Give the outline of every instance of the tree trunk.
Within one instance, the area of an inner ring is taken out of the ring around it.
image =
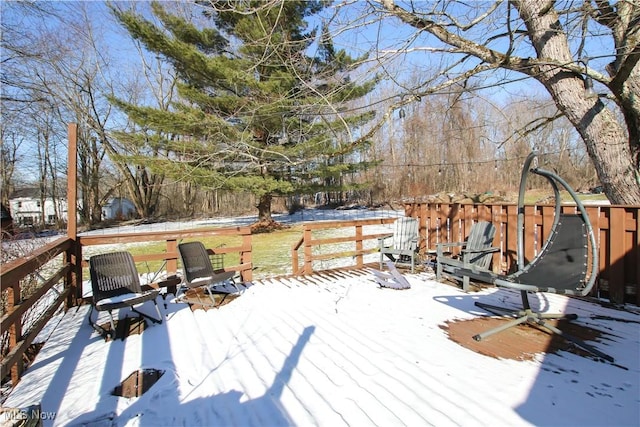
[[[14,133],[8,134],[4,129],[4,125],[0,129],[0,202],[10,210],[10,197],[13,192],[14,186],[13,182],[15,167],[18,158],[17,154],[20,143],[16,142],[16,137]]]
[[[257,206],[258,210],[258,223],[272,223],[273,221],[271,214],[271,209],[272,195],[267,193],[259,197],[259,202]]]
[[[612,204],[640,204],[640,186],[638,182],[638,165],[630,147],[637,145],[630,142],[627,130],[620,126],[614,115],[598,97],[592,98],[586,97],[583,79],[574,73],[562,69],[554,65],[541,65],[537,78],[545,87],[553,98],[555,103],[582,136],[605,192]],[[568,45],[566,33],[555,30],[559,21],[558,15],[553,9],[546,10],[547,1],[522,1],[514,3],[527,27],[529,37],[537,52],[538,58],[554,58],[556,62],[574,62]]]

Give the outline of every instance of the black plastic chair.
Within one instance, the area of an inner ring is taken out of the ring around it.
[[[128,308],[147,319],[155,323],[162,323],[162,317],[155,298],[159,295],[159,290],[155,289],[143,291],[140,284],[140,279],[133,258],[129,252],[121,251],[92,256],[89,260],[91,281],[93,296],[93,301],[89,315],[89,324],[104,337],[111,336],[112,340],[115,336],[115,323],[112,310],[123,308]],[[99,311],[108,311],[110,319],[111,330],[107,331],[91,319],[93,310]],[[156,309],[157,319],[138,310],[134,307],[152,300]]]
[[[544,328],[555,334],[559,335],[587,351],[610,362],[614,359],[582,341],[565,333],[546,321],[550,319],[576,320],[578,315],[570,313],[550,313],[535,311],[531,308],[528,296],[529,292],[538,292],[582,296],[589,294],[595,282],[598,271],[598,252],[594,232],[585,208],[572,188],[564,180],[554,173],[531,165],[537,157],[537,153],[533,152],[526,159],[522,173],[519,191],[517,217],[517,271],[505,276],[490,274],[480,274],[480,279],[493,283],[497,286],[521,291],[522,309],[514,309],[476,302],[475,305],[494,314],[512,317],[513,320],[501,326],[476,335],[472,338],[478,341],[517,325],[526,323]],[[555,207],[554,218],[550,233],[538,254],[526,265],[524,255],[524,200],[527,178],[530,173],[546,178],[554,191]],[[576,213],[563,213],[560,189],[566,190],[575,204]],[[467,271],[473,277],[478,277],[477,273]]]
[[[214,295],[215,293],[227,295],[233,293],[239,293],[240,291],[234,281],[235,271],[224,271],[223,260],[222,254],[218,255],[214,255],[216,263],[215,267],[204,245],[198,241],[178,244],[178,249],[183,267],[184,278],[183,285],[189,289],[193,289],[202,287],[209,296],[214,307],[216,306]],[[178,298],[178,300],[184,299],[184,295]],[[234,290],[228,289],[229,284]]]

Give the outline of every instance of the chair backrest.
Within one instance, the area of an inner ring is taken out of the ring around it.
[[[475,251],[487,249],[492,246],[496,231],[496,229],[493,223],[486,221],[480,221],[472,224],[467,240],[466,249]],[[491,253],[483,253],[476,255],[471,255],[471,263],[475,266],[484,270],[488,270],[490,266],[493,254]]]
[[[393,248],[399,250],[409,250],[415,248],[416,242],[418,238],[418,221],[416,218],[406,217],[396,219],[394,225]]]
[[[189,283],[199,278],[208,277],[215,275],[215,272],[207,251],[202,242],[196,241],[195,242],[179,243],[178,249],[183,267],[186,282]]]
[[[560,220],[538,255],[520,271],[513,274],[511,278],[520,283],[543,283],[545,287],[566,293],[579,291],[584,284],[588,266],[587,235],[584,221],[580,215],[568,214],[561,214]]]
[[[139,276],[132,256],[129,252],[123,251],[101,254],[90,257],[89,261],[91,282],[94,301],[98,301],[102,299],[130,293],[142,293]]]

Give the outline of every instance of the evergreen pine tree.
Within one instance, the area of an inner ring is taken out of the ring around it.
[[[178,88],[181,101],[168,111],[113,100],[144,132],[118,135],[119,139],[171,153],[165,160],[145,167],[156,167],[176,179],[189,180],[204,188],[242,189],[252,192],[257,197],[259,222],[263,226],[272,226],[271,201],[275,195],[309,194],[319,191],[344,191],[343,176],[370,166],[361,156],[368,143],[352,136],[355,129],[373,118],[373,111],[350,115],[343,111],[348,103],[365,95],[375,87],[376,77],[357,85],[348,78],[362,58],[352,58],[343,50],[336,50],[326,27],[308,32],[308,21],[325,7],[324,2],[314,1],[241,2],[229,0],[202,2],[210,27],[202,28],[168,12],[161,3],[152,3],[152,11],[159,25],[132,12],[114,11],[117,17],[134,38],[172,64],[181,79]]]

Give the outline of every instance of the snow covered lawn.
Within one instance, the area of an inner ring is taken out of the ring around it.
[[[637,426],[640,421],[640,314],[547,294],[541,302],[551,311],[569,308],[580,316],[577,322],[605,332],[596,347],[613,356],[621,367],[569,353],[540,354],[532,362],[496,359],[473,352],[450,340],[441,326],[448,320],[469,319],[481,313],[473,301],[516,305],[518,294],[491,288],[471,295],[433,280],[431,273],[406,274],[411,290],[379,289],[370,271],[316,274],[305,278],[255,280],[241,296],[220,309],[191,311],[187,305],[168,302],[164,324],[150,326],[140,335],[131,335],[123,341],[106,342],[87,325],[88,306],[66,314],[4,406],[19,407],[40,403],[44,412],[56,414],[54,419],[44,421],[44,425],[129,425],[308,426],[480,425],[493,426],[544,425]],[[147,368],[161,369],[165,374],[142,397],[126,398],[110,394],[131,372]]]

